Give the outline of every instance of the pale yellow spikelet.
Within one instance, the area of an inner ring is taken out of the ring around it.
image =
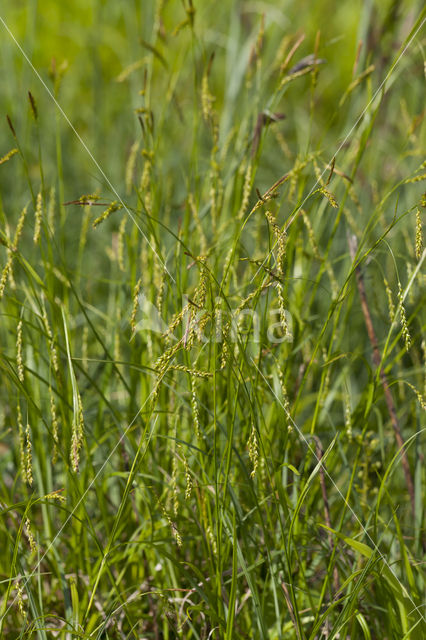
[[[58,455],[57,448],[59,440],[59,427],[56,408],[56,405],[52,389],[52,388],[49,384],[50,411],[51,412],[52,430],[52,435],[54,444],[52,458],[52,463],[55,464],[57,460]]]
[[[163,374],[166,370],[171,360],[181,346],[181,342],[177,342],[177,343],[173,345],[164,352],[157,360],[154,366],[154,368],[159,374]]]
[[[193,369],[184,365],[178,365],[170,365],[168,369],[173,370],[184,372],[194,377],[201,378],[207,378],[212,377],[213,373],[206,371]]]
[[[193,482],[191,473],[187,458],[186,457],[184,453],[182,452],[183,461],[185,474],[186,487],[185,490],[185,500],[189,500],[192,494],[193,486]]]
[[[402,334],[404,340],[405,346],[408,351],[411,345],[411,339],[408,326],[404,304],[404,300],[402,288],[400,282],[398,282],[398,295],[400,316],[401,320]]]
[[[31,487],[33,483],[32,453],[31,430],[27,417],[27,423],[25,433],[25,460],[26,476],[27,482]]]
[[[119,210],[123,208],[123,205],[117,201],[113,201],[108,207],[100,216],[95,219],[92,225],[94,229],[95,228],[100,224],[106,220],[112,213]]]
[[[388,302],[389,316],[392,324],[395,318],[395,308],[392,295],[392,291],[391,290],[388,282],[386,278],[384,278],[385,289],[387,297]]]
[[[200,266],[200,279],[199,284],[194,294],[194,298],[196,302],[199,307],[204,307],[205,305],[208,287],[209,278],[208,271],[206,265],[206,259],[204,256],[200,256],[196,259]]]
[[[77,391],[77,414],[73,420],[72,428],[71,443],[70,460],[72,469],[76,474],[79,470],[80,454],[80,450],[83,442],[84,428],[84,422],[83,409],[80,395]]]
[[[123,70],[115,79],[116,82],[121,83],[125,81],[133,72],[139,69],[145,65],[148,59],[146,56],[132,63],[123,69]]]
[[[57,279],[66,287],[69,288],[70,284],[68,280],[64,274],[56,267],[53,267],[52,271]]]
[[[18,324],[17,331],[17,340],[16,344],[17,356],[16,360],[17,360],[18,377],[21,383],[24,383],[24,367],[22,349],[22,329],[23,323],[21,319]]]
[[[203,333],[210,319],[211,315],[209,312],[204,312],[198,320],[196,327],[196,332],[197,338],[200,343],[201,341],[202,343],[204,334]]]
[[[176,353],[181,347],[181,342],[179,341],[166,350],[158,359],[153,368],[157,371],[157,378],[152,392],[151,393],[151,406],[155,406],[157,400],[160,392],[161,383],[164,376],[169,366],[170,362]]]
[[[13,243],[15,250],[17,249],[19,240],[21,236],[24,225],[25,220],[27,213],[27,205],[22,211],[20,215],[15,233],[14,239]]]
[[[239,211],[237,215],[237,219],[242,219],[247,210],[249,202],[250,195],[252,184],[252,166],[250,162],[249,162],[245,173],[243,189],[242,194],[242,199]]]
[[[63,60],[60,65],[56,65],[56,60],[53,56],[48,72],[49,77],[52,81],[54,86],[54,91],[55,97],[57,97],[63,78],[69,67],[69,63],[67,59]]]
[[[269,210],[265,211],[265,215],[267,219],[273,230],[274,236],[275,236],[278,248],[277,253],[277,271],[281,277],[284,275],[283,268],[283,263],[285,255],[286,247],[287,236],[285,232],[281,230],[277,223],[274,215]]]
[[[277,283],[276,287],[277,291],[279,308],[281,326],[284,334],[290,341],[292,338],[288,324],[286,313],[285,303],[282,284]]]
[[[10,279],[12,273],[12,269],[13,257],[12,252],[8,249],[8,258],[5,266],[2,271],[0,279],[0,300],[2,299],[8,279]]]
[[[126,232],[127,216],[124,216],[121,221],[119,228],[117,240],[117,258],[119,269],[123,272],[125,271],[124,254],[125,240]]]
[[[426,179],[426,173],[415,176],[414,176],[405,180],[404,183],[416,183],[422,181]]]
[[[182,547],[182,543],[183,544],[182,538],[176,525],[174,522],[170,521],[171,529],[172,527],[172,532],[176,541],[176,543],[178,547]]]
[[[194,428],[195,433],[198,439],[201,439],[199,412],[196,392],[197,388],[196,384],[196,380],[191,376],[190,380],[191,388],[191,405]]]
[[[172,491],[172,496],[173,512],[175,516],[178,514],[179,506],[178,492],[177,481],[177,453],[176,446],[173,452],[172,463],[171,485]],[[177,434],[175,430],[175,438],[177,438]]]
[[[259,484],[259,488],[264,497],[267,492],[268,482],[270,477],[268,471],[267,463],[265,455],[260,455],[258,469]]]
[[[276,52],[274,60],[272,67],[276,71],[285,70],[283,60],[285,60],[291,41],[291,37],[289,34],[285,34],[281,39],[279,44],[277,48],[276,47]]]
[[[326,268],[330,281],[332,296],[333,299],[336,299],[338,296],[339,288],[338,283],[334,274],[330,261],[326,261]],[[338,326],[337,328],[336,326],[336,337],[339,330]]]
[[[142,195],[144,199],[144,205],[148,212],[150,211],[151,207],[151,183],[152,171],[154,156],[154,152],[144,149],[143,149],[141,153],[144,159],[144,164],[141,177],[139,190]]]
[[[420,215],[420,211],[421,210],[417,209],[416,214],[416,226],[415,247],[415,251],[416,259],[420,261],[421,255],[422,257],[424,243],[423,242],[423,233],[421,219]]]
[[[344,395],[344,417],[346,434],[350,441],[352,439],[352,416],[350,398],[349,393],[346,392]]]
[[[277,367],[278,375],[279,380],[282,394],[282,406],[284,410],[286,417],[287,430],[290,434],[293,430],[293,423],[291,417],[291,410],[290,403],[288,398],[288,394],[284,379],[284,375],[279,363],[277,363]]]
[[[15,254],[17,250],[20,237],[21,236],[27,211],[27,207],[24,207],[20,215],[16,229],[13,241],[7,250],[7,261],[0,277],[0,300],[2,299],[7,282],[14,288],[13,269],[13,262]]]
[[[333,208],[339,208],[339,205],[333,193],[332,193],[324,187],[321,187],[318,191],[327,198],[330,204]]]
[[[300,70],[284,76],[281,81],[279,89],[281,91],[284,87],[287,84],[298,78],[311,72],[313,68],[308,66]]]
[[[259,448],[257,434],[254,424],[253,423],[251,431],[248,442],[249,459],[250,459],[252,466],[252,470],[249,476],[253,478],[256,474],[259,462]]]
[[[140,277],[136,284],[134,288],[133,295],[133,304],[131,316],[130,320],[130,324],[133,334],[136,329],[136,317],[139,304],[139,296],[142,284],[142,277]]]
[[[426,410],[426,397],[421,394],[415,386],[408,382],[405,383],[414,391],[414,392],[422,409],[422,410]]]
[[[35,222],[33,240],[34,244],[38,244],[40,240],[41,229],[43,210],[43,206],[42,195],[40,191],[37,196],[36,202],[35,217]]]
[[[99,201],[101,197],[98,193],[92,193],[90,194],[84,194],[79,197],[76,202],[82,205],[93,206],[94,204],[95,203]]]
[[[196,337],[201,341],[202,335],[202,329],[209,318],[205,315],[200,318],[201,311],[205,306],[208,288],[209,277],[207,269],[205,265],[205,257],[199,256],[196,260],[200,267],[200,279],[193,295],[192,301],[188,303],[185,307],[188,311],[188,317],[183,342],[185,349],[189,350],[192,346]]]
[[[207,527],[206,531],[207,537],[209,541],[214,555],[217,555],[217,541],[212,528],[210,524]]]
[[[33,535],[29,518],[27,517],[25,520],[24,530],[30,546],[31,552],[36,552],[38,548]]]
[[[230,354],[229,344],[228,344],[230,336],[232,323],[231,319],[227,320],[227,321],[222,328],[223,311],[219,306],[215,313],[217,321],[217,327],[220,328],[216,336],[218,340],[222,345],[222,349],[220,357],[220,369],[223,370],[227,364]],[[238,315],[238,309],[235,315]],[[220,302],[222,302],[222,298]]]
[[[181,547],[183,542],[180,534],[178,530],[175,522],[173,522],[163,505],[160,504],[160,508],[172,531],[173,536],[175,539],[178,546],[179,547]]]
[[[27,482],[27,474],[25,452],[25,433],[20,405],[18,403],[17,408],[17,416],[18,428],[19,442],[20,462],[22,475],[24,482]]]
[[[48,339],[49,343],[50,355],[51,362],[55,372],[59,377],[60,373],[59,362],[56,348],[52,332],[50,326],[46,310],[43,305],[42,312],[42,316],[43,322]]]
[[[226,284],[230,274],[233,269],[233,264],[231,267],[231,262],[235,252],[235,250],[233,246],[231,246],[228,251],[225,258],[223,268],[222,282],[222,286],[225,287]]]
[[[166,269],[162,268],[158,279],[156,284],[157,288],[157,294],[155,303],[159,316],[161,316],[163,307],[163,299],[165,287],[166,279]],[[159,272],[156,270],[156,274]]]
[[[213,116],[213,112],[212,105],[215,100],[214,96],[210,92],[208,78],[208,68],[204,73],[202,78],[201,95],[202,114],[205,121],[208,122],[212,120]]]
[[[18,606],[18,609],[21,615],[26,621],[27,617],[27,612],[25,608],[23,596],[23,590],[19,580],[18,580],[16,588],[16,594],[17,592],[16,598]]]
[[[272,212],[268,210],[264,212],[267,219],[272,228],[278,245],[276,263],[277,261],[277,272],[283,279],[284,275],[284,268],[283,266],[286,248],[286,240],[287,238],[286,233],[281,230],[277,224],[276,219]],[[282,329],[286,338],[291,339],[292,337],[289,328],[286,315],[286,308],[284,297],[284,291],[282,283],[278,282],[276,285],[278,299],[280,318]]]
[[[235,312],[235,316],[238,316],[240,313],[242,311],[248,307],[250,302],[256,297],[258,296],[261,291],[265,288],[265,285],[261,285],[261,286],[251,292],[247,297],[243,299],[237,308]]]
[[[113,357],[115,362],[120,362],[122,358],[121,357],[120,333],[118,329],[115,333],[114,338]],[[117,312],[117,318],[116,322],[118,327],[120,326],[120,315],[118,311]]]
[[[135,141],[132,146],[130,150],[129,156],[127,161],[125,173],[125,177],[126,193],[130,194],[132,189],[133,177],[134,177],[136,160],[140,145],[140,141]]]
[[[50,228],[52,232],[54,231],[55,221],[56,194],[55,187],[51,187],[49,197],[49,202],[47,212],[47,221]]]
[[[222,335],[222,348],[220,362],[220,369],[223,370],[228,362],[230,354],[230,351],[228,342],[231,325],[229,321],[225,326]]]
[[[82,402],[80,394],[78,392],[78,435],[80,442],[81,443],[82,443],[84,435],[84,418]]]
[[[280,232],[279,228],[277,228],[276,218],[270,210],[265,210],[264,214],[272,228],[273,228],[275,234],[279,234]]]
[[[2,157],[0,159],[0,165],[4,164],[5,163],[11,159],[14,155],[18,153],[18,149],[17,148],[13,148],[6,154]]]
[[[56,500],[62,503],[66,501],[66,500],[65,496],[60,492],[64,491],[61,488],[57,490],[49,493],[45,495],[45,498],[49,500]]]
[[[313,254],[315,258],[321,261],[322,260],[317,243],[315,237],[314,231],[308,216],[305,211],[301,208],[301,212],[303,220],[308,232],[309,244],[312,250]]]
[[[181,311],[174,314],[166,332],[165,332],[163,337],[169,342],[170,338],[177,327],[182,321],[184,317],[189,311],[191,304],[188,301],[181,310]]]

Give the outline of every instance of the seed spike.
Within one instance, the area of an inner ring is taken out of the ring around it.
[[[31,108],[35,122],[38,118],[38,112],[35,100],[31,92],[29,90],[28,92],[28,96]]]
[[[330,172],[326,183],[326,187],[329,184],[333,175],[335,166],[335,157],[333,157],[333,159],[331,163],[331,167]]]
[[[13,135],[15,139],[17,138],[15,130],[11,120],[9,116],[10,115],[6,115],[6,117],[9,127],[10,128]]]

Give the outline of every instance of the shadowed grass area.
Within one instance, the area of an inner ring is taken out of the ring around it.
[[[424,636],[424,419],[426,384],[424,325],[424,88],[425,11],[418,2],[246,2],[125,2],[22,3],[5,1],[0,10],[0,66],[4,80],[0,101],[0,507],[0,636],[5,638],[242,639],[399,638],[419,640]]]

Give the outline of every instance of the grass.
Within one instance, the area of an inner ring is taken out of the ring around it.
[[[6,638],[106,638],[419,639],[424,637],[424,415],[426,387],[424,325],[424,260],[422,217],[424,206],[424,10],[419,2],[307,3],[180,2],[106,3],[96,0],[63,5],[46,0],[44,4],[4,2],[0,11],[0,62],[2,73],[0,159],[0,311],[1,315],[0,464],[0,636]]]

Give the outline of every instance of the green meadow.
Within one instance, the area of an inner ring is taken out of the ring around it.
[[[425,637],[425,448],[426,371],[424,237],[426,9],[416,0],[331,1],[76,0],[72,3],[2,0],[0,18],[0,637],[5,639],[118,640],[339,640],[420,640]]]

